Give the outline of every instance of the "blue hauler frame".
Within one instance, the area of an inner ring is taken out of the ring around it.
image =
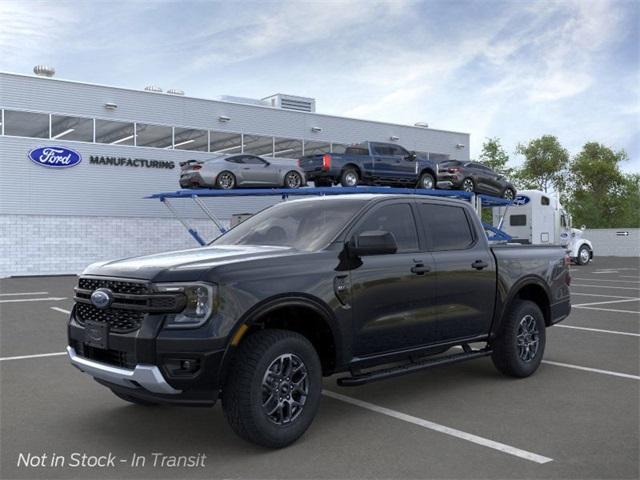
[[[170,201],[174,199],[192,199],[195,203],[216,226],[222,234],[227,230],[201,199],[206,198],[257,196],[280,196],[284,201],[292,196],[320,196],[354,194],[380,194],[417,195],[453,198],[471,202],[479,216],[483,207],[508,207],[512,202],[502,198],[482,194],[453,190],[431,190],[408,188],[380,187],[364,187],[308,187],[297,189],[274,188],[270,189],[232,189],[228,190],[202,189],[179,190],[174,192],[163,192],[150,195],[144,198],[151,199],[159,199],[182,224],[192,237],[202,246],[207,243],[195,229],[191,227],[185,219],[181,217]],[[499,228],[483,223],[489,241],[510,241],[511,237]],[[494,234],[489,236],[488,231]]]

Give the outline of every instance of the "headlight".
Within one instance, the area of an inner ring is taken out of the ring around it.
[[[214,304],[214,299],[218,288],[214,284],[198,283],[180,283],[178,284],[156,284],[156,288],[158,292],[169,293],[182,293],[186,299],[186,305],[182,312],[167,315],[165,326],[168,328],[194,328],[203,325],[209,318],[213,310]]]

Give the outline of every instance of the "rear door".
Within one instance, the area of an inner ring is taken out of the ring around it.
[[[425,200],[416,202],[421,226],[428,240],[428,249],[433,257],[437,272],[436,289],[434,305],[437,312],[437,338],[442,341],[484,335],[489,332],[494,309],[496,277],[495,262],[485,240],[479,237],[469,211],[461,205],[454,205]]]
[[[394,155],[394,150],[389,146],[385,144],[371,143],[371,147],[374,166],[374,177],[386,180],[394,179],[394,169],[396,158]]]

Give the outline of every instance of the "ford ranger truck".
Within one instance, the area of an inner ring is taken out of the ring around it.
[[[438,166],[436,162],[427,159],[425,155],[409,152],[401,146],[395,144],[372,142],[365,142],[347,147],[344,154],[328,153],[305,156],[299,160],[299,165],[304,171],[308,181],[313,181],[316,187],[325,187],[339,184],[345,187],[354,187],[358,185],[378,185],[411,187],[429,189],[436,189]]]
[[[464,201],[417,195],[354,194],[287,201],[265,209],[204,247],[92,264],[80,275],[68,327],[68,353],[71,363],[124,400],[139,405],[213,406],[220,398],[224,414],[234,431],[246,440],[272,448],[287,446],[301,436],[312,422],[320,402],[323,377],[339,374],[339,386],[360,385],[441,365],[489,356],[499,371],[513,377],[527,377],[536,371],[543,357],[547,328],[570,315],[569,270],[562,246],[489,245],[476,212]]]

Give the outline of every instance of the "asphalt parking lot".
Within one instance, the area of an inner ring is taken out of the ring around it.
[[[127,404],[69,365],[65,353],[67,319],[75,277],[12,278],[0,280],[0,477],[7,478],[514,478],[639,478],[640,345],[640,281],[639,258],[599,258],[587,267],[572,267],[573,312],[568,320],[548,330],[545,362],[534,376],[519,381],[499,375],[488,358],[447,366],[356,388],[338,388],[333,377],[325,380],[325,393],[317,419],[303,438],[289,448],[273,452],[246,443],[234,435],[225,421],[219,404],[212,409],[146,408]],[[71,466],[83,455],[116,455],[115,466]],[[170,467],[170,456],[203,456],[196,466]],[[153,466],[153,459],[165,459],[164,467]],[[17,465],[28,456],[31,466]]]

